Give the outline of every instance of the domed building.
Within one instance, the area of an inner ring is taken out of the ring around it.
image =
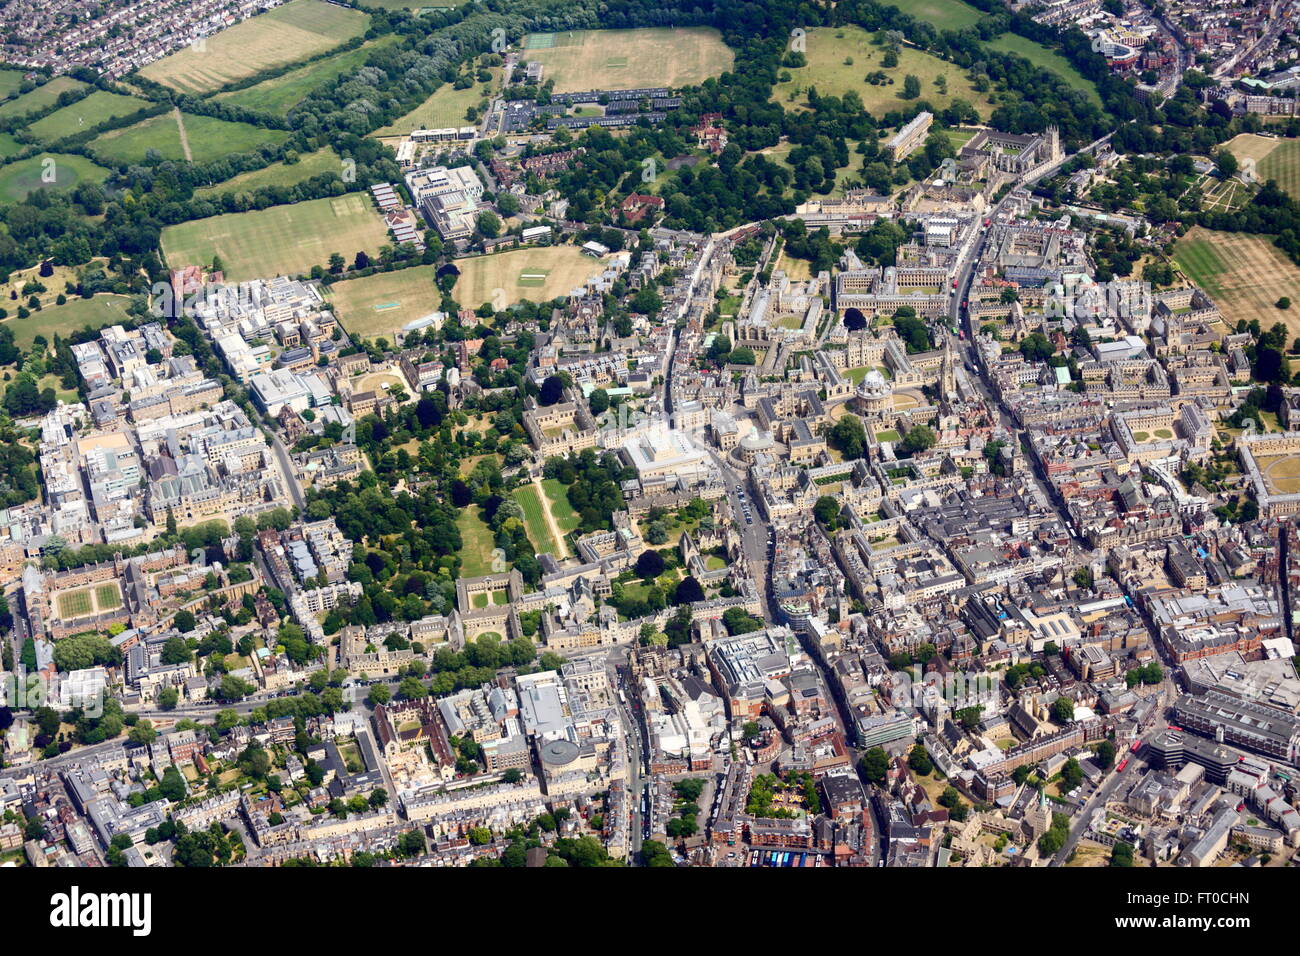
[[[854,410],[865,416],[878,416],[892,409],[892,387],[890,383],[879,370],[873,368],[866,373],[858,386],[850,403]]]
[[[770,433],[755,428],[741,440],[738,445],[740,457],[748,465],[753,464],[759,454],[772,452],[776,444]]]

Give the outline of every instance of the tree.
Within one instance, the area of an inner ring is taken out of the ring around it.
[[[636,574],[644,580],[652,580],[662,574],[665,568],[665,562],[659,552],[652,549],[648,549],[639,555],[635,565]]]
[[[869,749],[864,755],[860,762],[860,769],[867,781],[878,786],[884,785],[889,764],[889,756],[883,748],[877,746]]]
[[[901,97],[908,100],[915,99],[921,94],[921,83],[918,77],[911,74],[907,74],[904,79],[904,85]]]
[[[545,379],[539,391],[538,403],[543,406],[549,406],[558,403],[562,398],[565,385],[564,379],[557,375],[551,375]]]
[[[814,506],[813,513],[816,520],[826,531],[834,531],[838,525],[838,517],[841,509],[839,500],[830,496],[820,496]]]
[[[194,630],[196,623],[193,613],[188,610],[183,608],[174,615],[173,622],[174,626],[182,633],[188,633]]]
[[[157,738],[157,733],[151,721],[147,719],[141,719],[132,727],[128,733],[128,740],[135,745],[147,745],[153,742]]]
[[[675,867],[672,857],[667,848],[661,841],[647,840],[642,843],[641,854],[643,864],[648,867]]]
[[[1123,867],[1128,868],[1134,866],[1134,850],[1133,845],[1125,841],[1118,840],[1113,844],[1112,852],[1109,863],[1110,867]]]
[[[369,691],[368,699],[372,707],[380,705],[386,704],[391,700],[392,694],[388,686],[382,684],[372,685]]]
[[[932,429],[924,425],[916,425],[908,431],[901,443],[902,450],[910,455],[926,450],[934,446],[937,439]]]
[[[187,663],[191,660],[192,656],[190,649],[185,640],[179,637],[171,637],[165,644],[161,653],[161,663],[169,665],[177,665]],[[193,624],[187,629],[192,630]]]
[[[915,744],[909,752],[908,761],[909,768],[915,773],[922,776],[930,774],[934,768],[928,753],[922,744]]]
[[[1053,719],[1062,724],[1071,722],[1074,718],[1074,707],[1073,702],[1069,697],[1062,696],[1058,697],[1052,708]]]
[[[489,211],[486,211],[479,214],[476,220],[476,225],[480,234],[486,238],[495,238],[500,235],[501,225],[501,220],[497,215]]]
[[[692,576],[686,576],[677,586],[674,597],[674,603],[680,605],[687,605],[705,600],[705,593],[697,579]]]

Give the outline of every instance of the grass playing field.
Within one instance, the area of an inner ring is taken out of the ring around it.
[[[93,612],[93,587],[86,587],[60,593],[56,597],[56,602],[60,618],[65,620],[88,615]]]
[[[1265,482],[1272,494],[1291,494],[1300,491],[1300,458],[1294,455],[1256,456],[1256,463]]]
[[[401,35],[393,33],[370,41],[357,48],[327,57],[244,89],[218,94],[216,99],[249,109],[281,116],[305,97],[309,92],[362,65],[370,54],[376,50],[391,45],[401,39]]]
[[[107,583],[95,586],[95,597],[97,605],[99,611],[111,610],[122,605],[122,599],[120,587],[117,583]]]
[[[43,142],[53,142],[94,128],[116,118],[130,115],[150,105],[147,101],[101,90],[97,90],[88,96],[46,116],[29,127],[30,132]]]
[[[1300,305],[1300,269],[1265,236],[1215,232],[1194,226],[1176,245],[1174,262],[1189,280],[1205,289],[1213,298],[1230,326],[1235,326],[1237,321],[1258,319],[1263,327],[1267,328],[1280,321],[1286,324],[1292,336],[1300,335],[1300,316],[1296,309],[1280,310],[1274,304],[1283,296]]]
[[[130,318],[125,308],[131,302],[128,296],[105,294],[88,299],[72,299],[62,306],[51,306],[32,312],[27,319],[18,319],[13,314],[3,323],[14,331],[16,346],[24,350],[30,349],[36,335],[42,336],[51,343],[55,334],[66,337],[73,332],[88,326],[94,329],[124,321]]]
[[[41,189],[68,190],[83,181],[103,182],[110,172],[78,154],[40,154],[0,167],[0,201],[16,202],[24,199],[29,192]]]
[[[435,284],[436,267],[432,266],[416,266],[410,268],[339,282],[329,288],[330,301],[339,321],[350,335],[363,338],[387,337],[391,340],[394,333],[408,323],[438,310],[442,296]]]
[[[900,99],[906,75],[915,75],[921,82],[920,99],[939,109],[947,107],[955,99],[964,99],[985,117],[990,113],[991,105],[987,97],[976,92],[966,72],[959,67],[924,52],[905,46],[898,51],[898,66],[886,69],[881,66],[884,48],[871,43],[872,36],[855,25],[836,28],[815,28],[808,30],[806,41],[806,67],[781,70],[791,76],[789,81],[776,83],[772,98],[788,108],[805,106],[807,90],[814,85],[820,94],[841,96],[850,91],[858,93],[867,111],[877,116],[903,109],[916,102]],[[870,84],[864,77],[878,71],[887,74],[893,84]],[[941,75],[946,78],[946,94],[939,93],[934,81]]]
[[[453,290],[453,297],[466,308],[475,308],[487,301],[501,308],[522,300],[542,302],[568,293],[601,270],[600,262],[582,254],[575,246],[560,246],[527,248],[491,255],[457,260],[455,264],[462,272]]]
[[[258,170],[243,173],[223,182],[194,190],[196,198],[203,198],[233,192],[251,192],[266,186],[290,186],[326,172],[340,173],[342,160],[329,147],[301,156],[298,161],[290,166],[280,161]]]
[[[563,556],[567,553],[563,546],[550,531],[545,512],[545,505],[534,484],[525,484],[515,490],[512,495],[524,512],[524,518],[527,534],[539,554],[549,553],[558,558]]]
[[[184,127],[178,126],[176,110],[155,116],[128,127],[108,131],[91,141],[89,147],[96,156],[110,163],[126,165],[143,160],[151,149],[165,159],[186,160],[203,164],[233,153],[245,152],[267,143],[278,144],[287,139],[289,134],[285,131],[264,129],[243,123],[225,121],[202,115],[180,114]]]
[[[161,240],[167,262],[174,268],[192,264],[206,264],[219,255],[228,281],[243,281],[253,278],[306,273],[314,264],[327,265],[331,253],[338,252],[351,260],[359,250],[373,255],[387,239],[387,229],[367,197],[357,192],[340,197],[326,198],[243,213],[228,214],[165,227]]]
[[[544,79],[555,81],[554,92],[692,85],[731,69],[735,54],[722,42],[719,31],[708,28],[650,28],[629,30],[576,31],[564,33],[528,35],[523,60],[540,62],[544,68]]]
[[[567,535],[578,527],[581,522],[580,518],[574,510],[567,497],[567,487],[556,479],[544,479],[542,483],[552,515],[562,534]]]
[[[54,105],[62,94],[69,91],[86,89],[86,84],[66,76],[58,76],[43,85],[0,106],[0,120],[42,111]]]
[[[419,105],[390,124],[375,131],[372,135],[378,137],[405,136],[415,129],[438,129],[471,125],[466,115],[468,108],[483,105],[500,80],[501,69],[493,68],[490,82],[482,84],[477,83],[463,90],[454,89],[451,84],[445,84]]]
[[[1094,84],[1083,76],[1069,61],[1059,54],[1031,40],[1012,33],[1005,33],[988,44],[992,49],[1021,56],[1029,60],[1037,66],[1044,68],[1058,75],[1073,88],[1082,91],[1094,105],[1101,107],[1102,103],[1098,92]]]
[[[260,72],[318,54],[365,32],[369,21],[368,14],[319,0],[289,0],[291,1],[207,38],[202,49],[186,48],[139,70],[143,77],[184,92],[205,93]]]
[[[1238,159],[1245,166],[1253,163],[1259,182],[1274,180],[1280,188],[1293,197],[1300,196],[1300,140],[1260,136],[1252,134],[1240,134],[1228,143],[1227,147]]]

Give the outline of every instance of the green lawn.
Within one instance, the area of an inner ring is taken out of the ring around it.
[[[47,83],[0,106],[0,119],[6,119],[43,111],[55,105],[60,95],[69,91],[86,89],[86,84],[66,76],[58,76]]]
[[[110,172],[80,155],[54,153],[50,154],[40,154],[0,167],[0,201],[18,202],[24,199],[29,192],[41,189],[69,190],[82,181],[103,182]]]
[[[24,149],[25,145],[19,142],[10,133],[0,133],[0,159],[7,159],[16,155]]]
[[[493,555],[495,544],[492,532],[480,517],[480,510],[476,504],[462,510],[456,521],[462,538],[461,563],[461,577],[477,577],[492,573]]]
[[[1071,87],[1083,91],[1094,105],[1101,107],[1102,102],[1094,84],[1083,76],[1065,57],[1031,40],[1012,33],[1005,33],[986,45],[997,51],[1019,55],[1029,60],[1037,66],[1044,68],[1061,76]]]
[[[1220,296],[1222,291],[1217,278],[1229,270],[1212,243],[1200,238],[1182,239],[1175,247],[1174,262],[1193,283],[1214,297]]]
[[[43,142],[52,142],[90,130],[113,119],[133,114],[150,105],[148,101],[101,90],[97,90],[88,96],[46,116],[29,127],[30,131]]]
[[[468,109],[485,101],[499,79],[501,70],[493,67],[491,82],[484,84],[477,83],[463,90],[454,89],[451,84],[445,84],[422,103],[387,126],[374,131],[371,135],[380,137],[409,135],[414,128],[433,129],[472,125],[465,115]]]
[[[252,110],[282,116],[312,91],[361,66],[373,51],[389,46],[401,39],[400,34],[392,33],[368,42],[357,48],[333,55],[243,89],[217,94],[215,99]]]
[[[6,98],[17,91],[20,88],[23,81],[23,71],[19,70],[0,69],[0,99]]]
[[[523,510],[527,533],[538,554],[549,553],[558,558],[562,557],[565,553],[560,543],[556,541],[547,523],[543,504],[534,485],[526,484],[514,490],[513,496]]]
[[[581,523],[580,517],[574,510],[567,497],[567,487],[556,479],[544,479],[542,483],[549,502],[553,518],[563,534],[567,535],[578,527]]]
[[[63,337],[88,325],[95,329],[127,320],[126,306],[131,302],[128,296],[106,294],[87,299],[72,299],[62,306],[52,306],[34,312],[26,319],[17,319],[11,310],[11,316],[3,322],[14,331],[16,347],[25,350],[30,349],[36,335],[43,335],[48,342],[52,342],[55,333]]]
[[[227,280],[238,282],[252,278],[306,273],[314,265],[327,265],[331,253],[338,252],[351,261],[362,250],[374,256],[389,237],[382,219],[376,212],[367,194],[351,193],[339,197],[325,198],[242,213],[233,213],[169,226],[163,229],[162,244],[167,262],[172,268],[212,262],[214,255],[221,258]]]
[[[271,186],[288,187],[323,173],[340,173],[341,161],[331,148],[327,147],[302,156],[291,166],[279,161],[266,167],[241,174],[217,184],[196,189],[194,194],[196,198],[209,198],[227,193],[252,192],[260,188]]]
[[[959,30],[977,23],[984,15],[980,10],[960,0],[888,0],[887,6],[893,6],[917,19],[931,23],[939,30]]]
[[[110,163],[125,165],[142,161],[151,149],[164,159],[179,160],[190,159],[197,164],[205,164],[233,153],[246,152],[268,143],[280,144],[290,136],[286,131],[262,129],[243,123],[229,122],[205,116],[182,114],[190,155],[187,157],[174,113],[168,112],[122,129],[110,130],[90,142],[89,147],[94,154]]]

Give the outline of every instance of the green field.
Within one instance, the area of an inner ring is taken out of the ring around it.
[[[471,125],[466,115],[468,108],[483,105],[500,79],[501,70],[494,67],[492,80],[485,84],[477,84],[462,90],[455,90],[451,84],[445,84],[419,105],[390,124],[371,133],[376,137],[407,136],[415,129],[438,129]]]
[[[1282,321],[1288,328],[1287,342],[1300,333],[1300,316],[1295,309],[1278,310],[1275,303],[1284,296],[1294,302],[1300,301],[1300,269],[1265,236],[1211,231],[1197,226],[1188,231],[1175,247],[1174,262],[1191,281],[1209,293],[1231,326],[1239,320],[1258,320],[1265,328]]]
[[[0,159],[7,159],[18,154],[25,148],[25,144],[20,143],[10,133],[0,133]]]
[[[0,69],[0,101],[8,97],[19,89],[23,81],[24,72],[20,70]]]
[[[374,50],[389,46],[402,38],[394,32],[366,43],[360,47],[327,57],[244,89],[219,94],[214,98],[248,109],[283,116],[310,92],[359,67]]]
[[[1260,181],[1275,180],[1280,188],[1293,197],[1300,197],[1300,139],[1283,139],[1258,163],[1257,168]]]
[[[561,543],[557,541],[551,532],[545,514],[545,507],[534,484],[525,484],[514,490],[513,496],[523,510],[527,533],[538,554],[549,553],[558,558],[564,557],[566,551]]]
[[[566,535],[575,530],[581,524],[581,519],[574,510],[567,497],[567,487],[556,479],[544,479],[542,483],[549,503],[552,515],[562,534]]]
[[[1102,103],[1095,85],[1087,79],[1063,56],[1031,40],[1012,33],[1005,33],[986,45],[997,51],[1019,55],[1029,60],[1036,65],[1059,75],[1068,85],[1085,93],[1090,101],[1100,108]]]
[[[27,319],[18,319],[13,314],[3,322],[14,331],[16,347],[25,350],[30,349],[37,334],[42,336],[51,343],[55,334],[65,337],[89,325],[93,329],[125,321],[129,318],[126,308],[130,303],[129,296],[105,294],[88,299],[70,299],[65,305],[46,307],[39,311],[33,311]]]
[[[66,76],[57,76],[47,83],[0,106],[0,120],[43,111],[53,106],[60,95],[68,91],[87,89],[86,84]]]
[[[435,284],[436,266],[429,265],[412,267],[336,283],[329,288],[329,296],[338,320],[349,334],[360,338],[391,337],[408,323],[438,310],[442,296]]]
[[[337,252],[351,260],[359,250],[373,255],[388,238],[387,229],[366,195],[354,192],[340,197],[326,198],[243,213],[228,214],[165,227],[161,238],[166,261],[174,268],[192,264],[208,264],[217,255],[222,261],[227,281],[241,282],[253,278],[307,273],[313,265],[326,265],[331,254]]]
[[[68,190],[83,181],[103,182],[110,172],[78,154],[40,154],[0,167],[0,201],[18,202],[24,199],[29,192],[41,189]],[[45,181],[47,170],[52,170],[53,181]]]
[[[96,90],[87,97],[47,115],[29,127],[30,132],[43,142],[53,142],[94,128],[116,118],[130,115],[150,105],[148,101],[101,90]]]
[[[370,18],[359,11],[318,0],[293,0],[286,4],[244,21],[206,39],[204,49],[186,48],[139,70],[142,77],[183,92],[202,93],[214,91],[233,82],[319,54],[365,32]]]
[[[95,586],[95,596],[99,611],[111,610],[121,606],[122,602],[122,597],[119,585],[115,583],[109,583]]]
[[[57,595],[56,601],[60,618],[65,620],[88,615],[93,612],[92,593],[92,588],[86,587],[61,593]]]
[[[164,159],[183,160],[204,164],[234,153],[250,151],[262,145],[283,143],[290,135],[285,131],[263,129],[242,123],[230,122],[200,115],[182,114],[185,135],[178,125],[175,111],[153,117],[128,127],[108,131],[91,141],[89,147],[95,155],[110,163],[125,165],[144,160],[149,151],[154,151]]]
[[[493,572],[493,553],[496,546],[491,530],[480,517],[480,511],[478,505],[472,505],[460,512],[457,518],[457,524],[462,540],[462,548],[460,552],[462,577],[479,577]]]
[[[959,30],[977,23],[984,15],[980,10],[960,0],[889,0],[887,5],[895,7],[919,20],[931,23],[939,30]]]
[[[907,108],[918,101],[901,99],[905,76],[912,73],[921,81],[920,98],[936,109],[946,108],[957,98],[969,103],[984,117],[992,110],[988,97],[975,91],[968,74],[958,66],[911,47],[903,46],[898,50],[898,66],[886,69],[881,66],[885,48],[872,44],[872,35],[854,25],[835,28],[814,28],[807,31],[807,65],[799,68],[782,68],[781,74],[789,74],[791,80],[776,83],[772,99],[787,107],[804,108],[809,87],[815,87],[819,94],[841,96],[853,90],[860,96],[867,111],[877,116]],[[873,84],[866,82],[866,75],[884,72],[893,83]],[[939,94],[934,81],[941,74],[947,79],[946,94]]]
[[[646,28],[642,29],[579,31],[528,35],[523,59],[540,62],[544,68],[544,80],[553,80],[555,93],[601,89],[631,89],[645,87],[694,85],[729,70],[734,62],[734,54],[722,41],[718,31],[710,28]]]
[[[332,172],[338,174],[341,169],[341,160],[328,146],[315,152],[300,156],[298,162],[290,165],[278,162],[263,168],[238,175],[215,185],[195,189],[195,198],[208,198],[227,193],[252,192],[262,187],[275,186],[291,186],[320,174]]]

